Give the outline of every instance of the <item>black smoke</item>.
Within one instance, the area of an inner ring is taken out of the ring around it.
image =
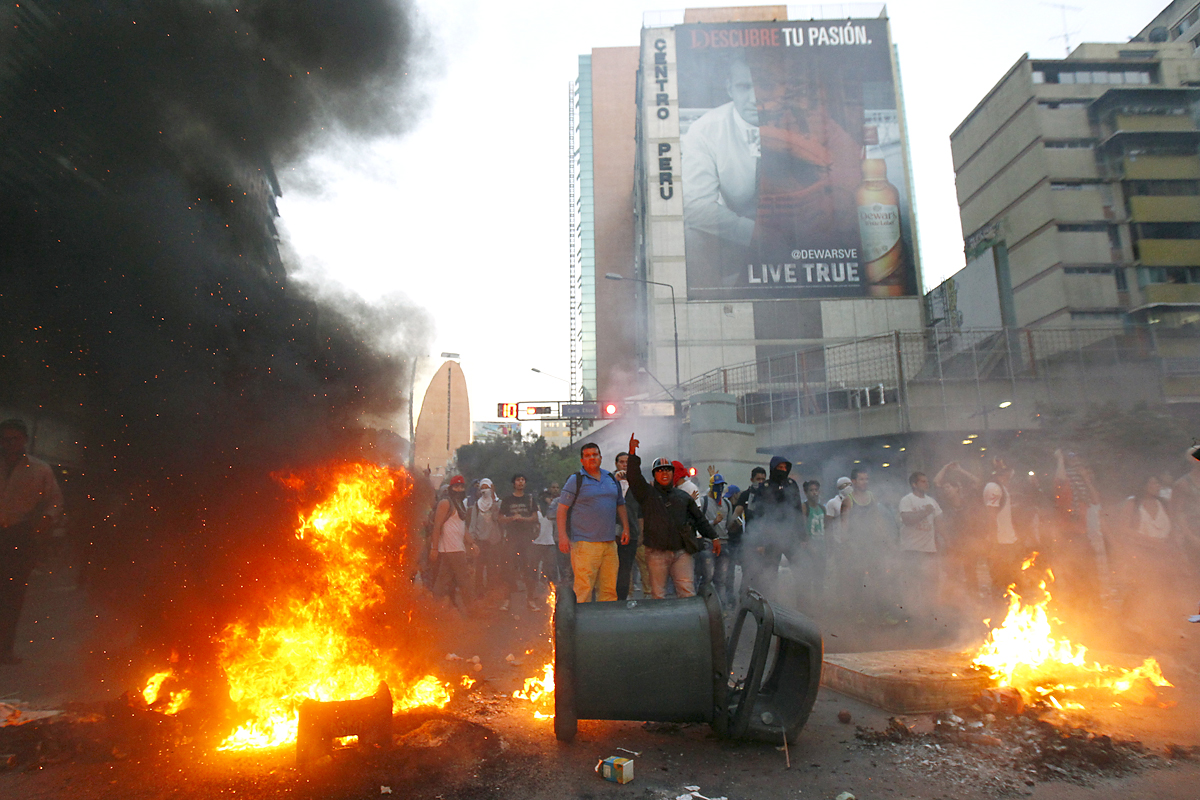
[[[0,395],[0,407],[65,426],[82,448],[69,490],[71,531],[85,555],[89,584],[116,604],[163,621],[163,628],[219,623],[224,609],[260,577],[296,519],[272,473],[355,454],[363,441],[362,417],[398,410],[407,392],[407,351],[423,334],[425,320],[417,309],[314,294],[289,282],[275,231],[276,166],[291,165],[330,139],[394,133],[411,124],[420,96],[408,75],[419,52],[413,12],[402,0],[64,0],[29,1],[0,12]]]

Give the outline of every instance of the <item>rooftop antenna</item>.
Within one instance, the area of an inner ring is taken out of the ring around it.
[[[1043,2],[1039,5],[1047,6],[1059,9],[1062,17],[1063,33],[1049,38],[1050,40],[1063,39],[1064,43],[1065,53],[1068,57],[1071,51],[1070,40],[1070,35],[1080,33],[1081,29],[1072,31],[1068,29],[1066,11],[1082,12],[1084,8],[1060,3]]]

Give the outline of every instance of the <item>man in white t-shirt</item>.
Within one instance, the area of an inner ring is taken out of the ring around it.
[[[939,587],[939,570],[934,521],[943,514],[938,502],[928,495],[929,479],[923,472],[913,472],[908,480],[913,491],[899,501],[898,509],[901,520],[900,545],[903,568],[902,580],[903,594],[902,603],[908,618],[926,617],[937,602]]]
[[[1020,576],[1020,567],[1023,556],[1013,524],[1011,496],[1008,487],[1014,470],[1003,462],[998,460],[990,481],[984,488],[983,496],[988,536],[988,564],[993,591],[999,595],[999,600],[1003,603],[1003,596],[1009,586],[1017,582]]]

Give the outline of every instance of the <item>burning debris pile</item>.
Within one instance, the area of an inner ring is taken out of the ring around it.
[[[973,665],[989,672],[996,686],[1017,688],[1026,696],[1040,700],[1057,709],[1083,709],[1087,703],[1119,706],[1123,703],[1151,704],[1157,701],[1159,687],[1172,687],[1154,657],[1145,658],[1141,665],[1129,669],[1087,660],[1087,648],[1054,635],[1055,622],[1049,611],[1052,597],[1047,587],[1053,580],[1053,571],[1047,570],[1027,599],[1021,596],[1013,586],[1008,589],[1009,606],[1006,617],[1000,626],[992,630],[974,658]],[[1022,563],[1022,572],[1028,572],[1035,564],[1037,552]]]
[[[1057,780],[1085,783],[1101,777],[1121,776],[1170,759],[1191,757],[1192,748],[1168,744],[1163,753],[1153,753],[1139,741],[1116,738],[1089,730],[1083,711],[1135,705],[1171,708],[1175,702],[1161,697],[1171,687],[1154,658],[1145,658],[1140,665],[1126,668],[1087,658],[1087,649],[1055,634],[1059,623],[1050,612],[1053,575],[1048,569],[1034,588],[1026,588],[1024,596],[1010,585],[1007,617],[972,655],[972,666],[989,674],[993,687],[984,690],[970,707],[950,710],[914,721],[892,716],[883,731],[858,726],[855,737],[867,747],[895,746],[895,760],[901,768],[965,787],[986,787],[998,794],[1026,792],[1038,781]],[[1036,560],[1036,552],[1021,565],[1027,574]]]
[[[375,708],[386,697],[384,742],[422,742],[435,732],[424,727],[461,692],[461,707],[488,716],[508,707],[533,710],[535,718],[547,719],[553,703],[553,668],[548,663],[508,698],[493,694],[489,700],[468,674],[451,680],[446,673],[459,668],[435,656],[429,631],[421,626],[431,609],[408,582],[393,579],[406,551],[392,514],[415,488],[407,473],[362,463],[347,463],[303,475],[289,474],[276,479],[310,500],[296,523],[293,550],[275,566],[281,578],[267,582],[269,590],[251,595],[235,619],[215,634],[217,659],[212,665],[193,662],[173,651],[169,666],[154,673],[117,701],[45,714],[28,713],[14,707],[0,733],[0,751],[14,754],[14,764],[27,767],[72,758],[108,760],[191,745],[209,752],[259,750],[296,744],[306,711],[320,738],[338,726],[323,724],[354,704]],[[456,721],[441,721],[436,738],[445,739]],[[477,671],[482,667],[477,658],[463,663]],[[510,666],[520,668],[524,660],[510,657]]]
[[[381,568],[388,567],[387,548],[391,532],[388,502],[395,493],[411,491],[411,481],[405,473],[353,463],[334,473],[328,495],[307,515],[301,516],[295,537],[309,546],[314,557],[303,581],[284,590],[265,611],[265,618],[254,625],[242,619],[228,625],[221,635],[220,666],[229,683],[230,698],[247,720],[221,745],[225,750],[276,746],[295,742],[300,702],[306,699],[322,701],[345,700],[372,695],[382,680],[397,688],[394,711],[426,705],[443,706],[450,700],[449,688],[432,675],[413,676],[402,673],[393,654],[379,646],[378,620],[370,618],[386,601]],[[290,476],[287,480],[301,490],[304,479]]]

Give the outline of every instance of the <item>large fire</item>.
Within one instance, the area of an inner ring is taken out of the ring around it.
[[[1046,586],[1054,581],[1052,572],[1047,570],[1038,585],[1039,599],[1035,601],[1021,596],[1012,585],[1007,591],[1009,606],[1003,625],[992,630],[974,658],[973,664],[989,671],[997,686],[1019,688],[1026,697],[1043,699],[1057,708],[1084,708],[1084,698],[1119,706],[1123,701],[1144,702],[1155,698],[1153,687],[1171,686],[1154,658],[1146,658],[1143,664],[1133,669],[1104,665],[1086,658],[1087,648],[1054,635],[1054,626],[1058,621],[1049,615],[1048,610],[1052,597]],[[1029,570],[1035,562],[1036,552],[1022,564],[1022,570]]]
[[[418,676],[403,675],[369,635],[362,616],[382,604],[386,596],[376,574],[389,532],[390,512],[385,505],[398,493],[412,489],[407,474],[365,464],[348,464],[335,471],[329,492],[307,515],[301,512],[296,537],[311,550],[308,579],[276,596],[257,625],[240,620],[227,626],[221,635],[219,661],[228,683],[230,698],[246,721],[224,740],[219,749],[238,750],[279,746],[296,742],[299,706],[306,699],[328,701],[352,699],[372,695],[383,679],[393,688],[393,712],[423,706],[444,707],[451,698],[450,686],[432,675]],[[148,703],[166,677],[166,673],[154,676],[145,690]],[[306,487],[305,479],[291,476],[282,482],[296,491]]]

